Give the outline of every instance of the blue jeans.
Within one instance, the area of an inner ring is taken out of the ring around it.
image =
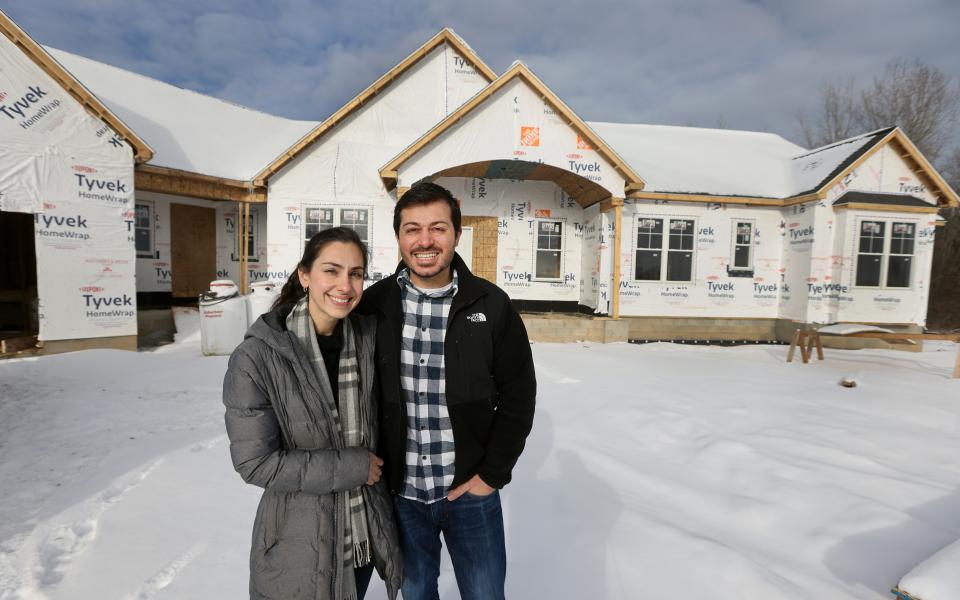
[[[396,496],[395,501],[397,511],[400,543],[404,564],[404,579],[401,587],[403,600],[439,600],[438,582],[441,556],[441,532],[447,544],[462,600],[503,600],[506,569],[506,558],[503,519],[499,491],[486,496],[464,495],[452,502],[445,499],[428,504]]]

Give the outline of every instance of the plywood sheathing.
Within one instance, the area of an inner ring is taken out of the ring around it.
[[[445,28],[390,70],[302,138],[253,178],[253,182],[257,187],[264,186],[269,178],[281,169],[302,151],[311,145],[378,94],[392,82],[406,72],[434,49],[444,43],[448,44],[489,81],[493,81],[497,76],[468,45],[464,43],[450,28]]]
[[[530,85],[553,110],[561,117],[608,162],[626,179],[624,194],[643,189],[644,181],[630,166],[571,109],[554,93],[523,63],[518,62],[471,99],[387,163],[379,172],[388,190],[396,186],[399,168],[408,160],[457,123],[510,82],[518,78]],[[593,203],[599,202],[602,198],[597,198]],[[571,173],[573,177],[581,178]]]
[[[40,68],[52,78],[91,114],[105,122],[133,148],[135,163],[145,163],[154,156],[154,150],[119,118],[114,114],[86,87],[55,60],[38,44],[8,17],[4,12],[0,9],[0,32],[16,45]]]
[[[473,258],[472,273],[495,284],[497,280],[498,217],[463,216],[462,221],[462,226],[474,227],[472,254]]]

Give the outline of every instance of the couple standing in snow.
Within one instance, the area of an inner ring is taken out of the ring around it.
[[[506,565],[504,532],[499,490],[508,483],[533,423],[536,388],[534,365],[524,325],[505,292],[472,274],[455,251],[461,232],[460,208],[448,190],[424,182],[404,193],[395,206],[393,226],[403,260],[395,274],[363,291],[368,249],[353,230],[337,227],[314,234],[271,312],[258,319],[230,359],[223,392],[233,465],[246,482],[265,488],[255,519],[250,565],[250,597],[257,599],[362,600],[375,568],[393,600],[401,589],[404,600],[437,600],[442,534],[452,561],[461,597],[467,600],[503,600]]]

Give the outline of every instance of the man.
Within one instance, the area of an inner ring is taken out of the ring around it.
[[[393,276],[374,284],[364,294],[358,311],[379,316],[376,350],[380,391],[380,444],[377,452],[384,458],[385,479],[395,498],[404,564],[403,600],[437,600],[442,532],[453,564],[461,597],[465,600],[503,600],[506,558],[499,490],[511,480],[511,472],[522,451],[533,422],[536,388],[534,366],[525,326],[504,291],[471,273],[454,250],[461,233],[460,207],[447,189],[431,183],[413,185],[396,203],[393,223],[403,261]]]

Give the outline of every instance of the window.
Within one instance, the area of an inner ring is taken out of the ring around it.
[[[694,219],[669,219],[640,217],[637,222],[636,254],[635,259],[635,279],[645,281],[692,281],[693,271],[693,257],[696,231]],[[667,225],[666,237],[664,230],[665,221]]]
[[[321,231],[337,226],[347,227],[354,230],[365,244],[369,245],[369,208],[351,208],[313,207],[304,207],[304,242],[309,241],[312,236]]]
[[[534,278],[538,280],[557,281],[562,281],[563,222],[537,220],[536,235],[535,271]]]
[[[258,213],[251,209],[250,216],[247,226],[247,261],[251,263],[259,262],[258,247],[258,229],[257,225],[258,221]],[[238,229],[234,228],[233,252],[230,257],[234,261],[240,261],[240,253],[239,251],[240,237],[236,232]],[[240,214],[233,218],[239,220]]]
[[[153,203],[144,201],[135,201],[134,225],[134,229],[136,256],[139,258],[155,258],[154,250]]]
[[[855,285],[860,287],[910,288],[911,269],[916,231],[916,224],[911,222],[892,222],[870,219],[859,222]]]
[[[734,221],[733,242],[732,270],[747,271],[753,271],[754,237],[754,221]]]

